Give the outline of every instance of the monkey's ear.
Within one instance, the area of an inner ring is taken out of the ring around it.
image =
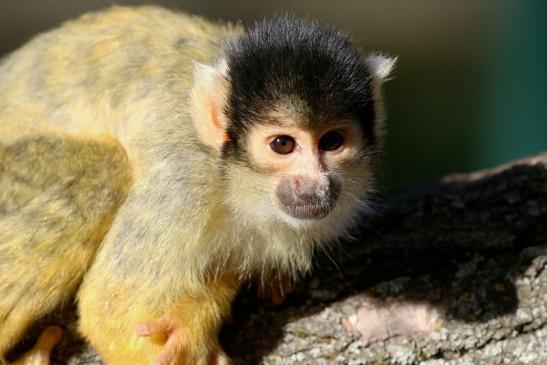
[[[191,94],[192,102],[192,115],[194,128],[200,141],[205,144],[212,147],[218,151],[227,139],[226,128],[226,118],[224,114],[224,110],[227,94],[227,67],[225,61],[221,61],[215,66],[204,65],[196,62],[194,64],[194,83]]]
[[[388,80],[389,75],[395,66],[396,62],[397,62],[397,58],[392,58],[388,57],[378,54],[374,54],[367,57],[366,61],[371,72],[378,80],[383,81]]]

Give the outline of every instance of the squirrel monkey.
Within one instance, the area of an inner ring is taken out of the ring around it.
[[[0,321],[0,357],[6,354],[33,321],[77,295],[81,332],[108,364],[229,364],[216,338],[223,321],[229,316],[232,301],[242,282],[253,277],[267,283],[271,277],[293,280],[310,269],[312,252],[347,232],[362,211],[374,187],[376,162],[382,143],[382,107],[379,87],[394,65],[394,60],[378,55],[364,56],[343,33],[313,22],[286,16],[260,21],[247,30],[239,26],[219,24],[161,8],[148,6],[135,8],[119,7],[85,15],[35,38],[0,62]]]

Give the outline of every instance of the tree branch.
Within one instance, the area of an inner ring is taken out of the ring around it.
[[[236,302],[233,321],[223,332],[222,342],[237,364],[420,364],[437,365],[442,364],[547,363],[547,269],[547,153],[496,168],[467,174],[451,175],[431,184],[394,191],[379,199],[379,213],[372,219],[364,220],[353,242],[343,242],[331,251],[318,256],[313,274],[303,282],[299,292],[289,297],[283,305],[274,307],[257,301],[255,287],[244,290]],[[100,364],[98,357],[71,331],[56,353],[54,364]],[[56,316],[73,329],[74,314],[66,311]],[[420,333],[411,327],[428,322],[433,327]],[[358,330],[347,325],[364,318],[364,322]],[[385,323],[372,323],[373,316],[385,319]]]

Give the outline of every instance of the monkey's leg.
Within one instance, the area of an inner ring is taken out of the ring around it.
[[[62,203],[54,199],[48,204],[40,198],[41,205],[30,204],[19,212],[11,214],[7,217],[0,218],[0,355],[4,356],[7,351],[20,340],[27,328],[34,322],[63,303],[71,300],[78,285],[95,252],[95,248],[90,244],[86,248],[85,241],[77,243],[73,247],[64,243],[71,238],[85,238],[80,236],[65,236],[66,231],[74,233],[76,227],[65,221],[63,213],[53,214],[54,205]],[[37,219],[31,219],[34,214]]]
[[[75,292],[103,237],[117,208],[123,200],[130,179],[124,166],[125,154],[120,147],[94,142],[87,142],[48,137],[20,141],[7,147],[0,146],[0,359],[20,339],[29,325],[61,304],[73,299]]]
[[[109,365],[163,365],[176,364],[195,365],[228,364],[229,360],[224,354],[218,342],[218,333],[223,322],[229,315],[232,301],[239,287],[239,281],[233,277],[226,275],[210,282],[205,286],[191,293],[187,293],[162,310],[163,314],[159,315],[158,308],[138,302],[139,292],[129,292],[126,288],[108,287],[113,294],[107,297],[99,293],[104,293],[103,287],[96,287],[93,269],[87,277],[79,295],[80,313],[81,320],[80,329]]]

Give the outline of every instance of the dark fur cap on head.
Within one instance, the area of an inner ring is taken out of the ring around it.
[[[375,115],[373,96],[373,78],[365,57],[343,33],[315,22],[299,19],[289,16],[283,16],[259,22],[240,38],[229,44],[226,55],[230,91],[226,106],[226,114],[229,120],[228,133],[232,142],[237,144],[238,137],[245,133],[250,123],[260,123],[266,112],[270,111],[287,98],[296,99],[305,105],[307,123],[325,123],[346,118],[356,119],[361,123],[369,146],[374,145],[376,137],[373,126]]]

